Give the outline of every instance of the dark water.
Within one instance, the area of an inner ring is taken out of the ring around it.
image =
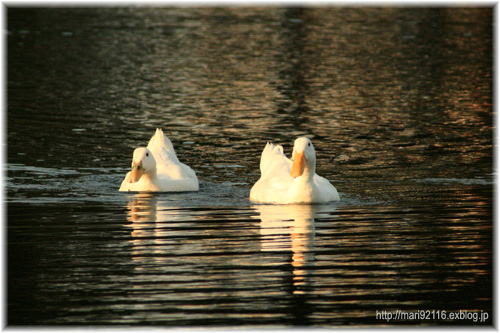
[[[293,326],[492,325],[492,279],[493,133],[492,110],[492,8],[352,8],[330,7],[304,8],[11,8],[7,8],[7,162],[5,175],[7,210],[7,325],[122,325],[284,327]],[[324,205],[256,205],[248,200],[249,189],[259,177],[259,156],[267,140],[282,144],[289,155],[295,137],[308,135],[316,146],[319,174],[332,181],[341,194],[341,202]],[[196,171],[202,184],[198,193],[126,194],[116,192],[129,167],[133,148],[145,145],[158,126],[172,139],[179,157]],[[386,321],[375,316],[380,311],[429,311],[427,318]],[[476,315],[488,313],[487,320],[438,318],[436,313],[461,311]]]

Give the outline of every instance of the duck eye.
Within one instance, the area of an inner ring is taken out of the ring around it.
[[[146,153],[146,157],[150,156],[149,155],[149,153]]]
[[[311,145],[310,141],[308,144],[309,148]]]

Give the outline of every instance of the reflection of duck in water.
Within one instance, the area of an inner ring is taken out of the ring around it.
[[[327,212],[328,215],[337,208],[335,205],[257,205],[253,207],[260,213],[260,232],[262,236],[261,251],[292,251],[292,257],[294,293],[303,293],[302,287],[309,285],[309,271],[306,267],[314,265],[315,229],[314,218],[322,215],[321,211]]]
[[[339,200],[339,196],[335,187],[326,179],[320,176],[315,173],[316,165],[316,155],[314,147],[308,138],[299,138],[295,140],[292,157],[293,161],[289,159],[283,154],[283,147],[268,143],[262,153],[260,165],[261,177],[252,188],[250,194],[250,199],[258,202],[283,204],[294,203],[321,203]]]
[[[156,222],[156,202],[153,195],[148,193],[142,193],[131,196],[127,204],[128,212],[128,220],[133,223],[140,223],[142,222],[147,223]]]
[[[168,263],[171,254],[177,251],[182,251],[185,244],[181,239],[186,238],[186,228],[190,228],[195,223],[196,217],[188,210],[176,206],[172,206],[168,197],[161,196],[151,193],[137,193],[128,195],[127,211],[128,215],[127,221],[131,223],[125,226],[131,229],[131,254],[133,259],[137,265],[136,269],[142,269],[143,265],[163,263]]]
[[[128,214],[128,221],[132,222],[133,229],[141,229],[143,225],[150,225],[159,227],[166,223],[173,226],[172,222],[186,222],[196,218],[186,210],[184,210],[180,207],[172,206],[168,199],[156,196],[155,194],[149,193],[137,193],[130,196],[127,204]]]
[[[197,191],[199,188],[198,180],[194,171],[188,166],[180,162],[177,157],[171,142],[161,129],[157,129],[156,132],[149,142],[147,148],[142,147],[135,149],[133,156],[132,169],[126,176],[121,185],[119,191],[144,191],[148,192],[153,191],[171,192],[190,191]]]

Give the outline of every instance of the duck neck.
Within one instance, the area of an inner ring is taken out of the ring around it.
[[[315,173],[315,166],[307,165],[305,166],[303,174],[299,178],[306,180],[312,179],[314,177]]]
[[[152,181],[156,180],[157,176],[156,170],[152,170],[152,172],[144,173],[142,177],[143,177],[147,179],[151,182],[154,182]]]

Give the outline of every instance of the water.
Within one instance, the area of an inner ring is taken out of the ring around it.
[[[8,325],[105,325],[189,327],[229,326],[242,328],[307,326],[466,325],[492,325],[492,198],[494,178],[492,164],[492,8],[283,8],[7,8],[7,162],[5,175],[7,211],[7,321]],[[248,200],[249,189],[259,177],[259,158],[267,140],[282,144],[288,156],[296,136],[310,136],[317,150],[317,172],[333,182],[341,194],[341,202],[322,205],[256,205]],[[158,126],[173,140],[179,158],[198,173],[201,191],[193,193],[126,194],[116,191],[129,168],[134,147],[145,145]],[[383,320],[375,315],[382,311],[428,311],[427,319]],[[436,313],[461,311],[489,315],[486,321],[440,319]]]

